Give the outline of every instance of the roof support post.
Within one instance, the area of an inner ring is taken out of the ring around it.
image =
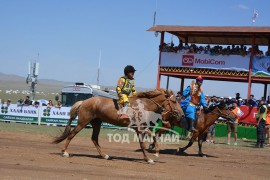
[[[265,100],[268,98],[266,97],[267,95],[267,85],[269,84],[265,83],[264,86],[264,96]]]
[[[168,91],[169,87],[169,76],[167,76],[167,81],[166,88]]]
[[[183,92],[184,88],[184,78],[181,78],[181,81],[180,92]]]
[[[160,70],[161,56],[162,51],[163,47],[164,39],[164,33],[162,30],[161,35],[160,43],[159,50],[159,59],[158,68],[157,77],[157,81],[156,88],[160,88],[160,78],[161,80]]]
[[[256,34],[252,33],[252,49],[250,57],[249,68],[248,83],[248,88],[247,99],[249,99],[251,93],[251,89],[252,81],[251,83],[252,69],[252,63],[254,54],[255,40],[255,35]]]

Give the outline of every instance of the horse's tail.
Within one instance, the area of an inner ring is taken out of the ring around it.
[[[77,117],[79,109],[83,101],[79,101],[75,103],[70,110],[70,119],[69,119],[64,131],[61,136],[55,138],[53,142],[51,142],[57,144],[59,143],[66,139],[70,133],[71,129],[71,124],[73,120]]]

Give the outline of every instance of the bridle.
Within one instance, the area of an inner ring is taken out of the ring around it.
[[[231,119],[229,120],[235,119],[233,117],[229,115],[231,112],[227,107],[226,109],[226,113],[223,113],[218,106],[215,107],[217,108],[212,111],[208,113],[211,113],[216,114],[226,119]],[[214,111],[217,109],[217,112]]]
[[[172,95],[169,97],[161,104],[158,103],[152,99],[148,99],[150,100],[155,104],[159,107],[158,108],[157,112],[161,114],[162,117],[166,115],[167,113],[171,113],[173,115],[171,116],[180,117],[180,115],[178,111],[177,112],[176,108],[173,108],[174,104],[173,106],[171,98],[174,96]],[[170,108],[170,110],[168,110],[165,108],[168,104]],[[165,103],[168,102],[168,103],[165,107]]]

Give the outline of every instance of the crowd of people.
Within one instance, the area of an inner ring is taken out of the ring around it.
[[[159,48],[164,52],[184,53],[185,54],[200,54],[219,55],[236,55],[247,56],[251,55],[251,51],[252,49],[251,47],[247,48],[247,46],[241,45],[235,45],[221,46],[217,45],[212,47],[210,45],[204,46],[198,46],[195,44],[190,44],[190,45],[181,43],[177,46],[175,46],[172,41],[171,43],[163,43],[162,47]],[[260,50],[258,46],[256,45],[254,49],[254,55],[258,57],[269,56],[270,56],[270,49],[264,53]]]
[[[62,107],[61,101],[58,100],[54,106],[52,100],[49,100],[47,104],[46,101],[40,102],[42,101],[34,100],[30,100],[30,97],[28,96],[26,96],[25,99],[21,98],[16,102],[17,106],[22,106],[20,107],[27,106],[33,106],[37,107],[41,105],[42,106],[47,106],[47,108],[53,108],[51,107],[60,108]],[[3,106],[4,105],[9,106],[11,104],[11,100],[9,98],[6,102],[3,98],[1,101],[1,105]]]
[[[206,109],[212,105],[225,104],[228,108],[236,117],[232,120],[227,120],[227,144],[230,145],[231,143],[231,132],[233,132],[234,138],[234,145],[237,145],[238,138],[237,135],[238,124],[239,120],[243,113],[239,107],[244,106],[257,107],[258,111],[256,116],[257,124],[257,139],[256,148],[262,148],[266,146],[270,146],[270,96],[267,97],[267,101],[263,96],[260,100],[255,100],[254,95],[250,95],[249,100],[243,100],[237,92],[235,97],[231,97],[225,98],[221,97],[204,95],[201,89],[203,79],[199,76],[196,80],[196,83],[192,82],[183,92],[178,92],[176,97],[179,103],[185,114],[189,126],[188,130],[193,133],[193,132],[197,132],[195,122],[197,117],[198,119],[201,108]],[[215,140],[215,133],[216,121],[208,128],[206,133],[204,139],[207,144],[214,144]],[[266,137],[269,140],[265,141]]]

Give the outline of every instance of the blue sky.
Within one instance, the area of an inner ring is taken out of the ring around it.
[[[0,72],[8,74],[14,74],[27,77],[28,62],[37,60],[37,56],[39,52],[40,71],[39,79],[54,79],[62,81],[74,82],[78,81],[92,84],[96,84],[99,54],[101,50],[101,64],[100,85],[115,85],[118,79],[123,73],[123,68],[129,64],[133,65],[137,70],[135,77],[136,86],[147,88],[155,88],[156,84],[158,57],[158,48],[160,37],[156,38],[153,32],[145,31],[153,25],[153,15],[155,10],[157,11],[156,24],[165,25],[217,26],[252,26],[251,18],[255,7],[259,12],[259,16],[256,21],[255,26],[270,26],[270,10],[269,12],[270,2],[266,0],[236,0],[218,1],[214,0],[194,1],[168,0],[75,0],[0,0],[0,35],[1,39],[0,48]],[[209,81],[205,80],[204,85],[205,94],[225,96],[234,96],[236,92],[240,92],[245,98],[247,90],[247,84]],[[252,93],[259,98],[263,93],[263,85],[253,85]],[[170,89],[179,91],[180,79],[170,79]],[[162,77],[162,87],[166,87],[166,77]],[[168,43],[172,37],[168,35],[164,37]],[[185,87],[191,82],[186,80]]]

